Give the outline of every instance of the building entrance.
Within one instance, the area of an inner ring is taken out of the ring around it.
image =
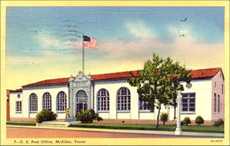
[[[84,111],[88,109],[88,98],[86,92],[83,90],[79,90],[76,94],[76,109],[75,107],[76,111],[77,112]]]

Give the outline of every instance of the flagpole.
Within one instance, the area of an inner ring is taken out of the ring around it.
[[[84,43],[84,39],[82,39],[82,69],[83,75],[84,73],[85,66],[84,68],[85,64],[85,60],[84,62],[85,58],[85,52]],[[83,33],[82,35],[82,38],[84,37]]]

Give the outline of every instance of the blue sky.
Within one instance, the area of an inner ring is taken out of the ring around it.
[[[35,81],[39,79],[66,76],[74,74],[81,69],[81,39],[78,34],[69,32],[71,30],[76,30],[84,33],[97,39],[97,47],[94,49],[86,49],[86,73],[101,73],[117,71],[141,69],[145,61],[150,58],[152,53],[157,53],[161,56],[166,57],[171,57],[190,68],[224,67],[224,7],[45,7],[8,7],[7,12],[6,21],[7,25],[6,44],[6,58],[8,75],[16,79],[27,74],[34,74],[34,77],[29,78],[16,82],[21,84],[25,82]],[[189,19],[185,22],[179,22],[186,17]],[[180,34],[185,34],[185,37],[179,37]]]

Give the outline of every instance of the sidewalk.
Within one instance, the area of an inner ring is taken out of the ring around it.
[[[128,133],[145,134],[153,134],[164,135],[168,135],[175,136],[174,131],[162,131],[144,130],[131,130],[113,129],[108,129],[90,128],[84,128],[62,127],[49,127],[41,126],[43,127],[35,126],[29,126],[11,125],[7,125],[7,127],[28,128],[45,129],[54,129],[67,130],[71,130],[88,131],[105,132],[109,132],[124,133]],[[201,137],[207,137],[214,138],[212,137],[218,138],[222,138],[224,137],[224,133],[212,133],[194,132],[182,132],[182,134],[181,136]]]

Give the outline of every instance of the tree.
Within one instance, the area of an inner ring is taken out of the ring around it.
[[[169,95],[172,100],[171,99],[170,105],[173,106],[174,110],[174,119],[176,119],[176,113],[177,101],[176,103],[177,99],[177,95],[178,91],[182,91],[184,90],[182,84],[181,86],[181,81],[186,81],[187,83],[190,82],[191,78],[190,72],[186,70],[184,66],[180,66],[178,62],[173,63],[172,61],[173,65],[172,63],[171,65],[172,69],[171,75],[172,73],[174,76],[171,81],[171,85]],[[173,61],[171,59],[169,60]]]
[[[186,81],[186,82],[190,81],[190,78],[189,71],[186,70],[184,66],[179,65],[179,63],[174,61],[170,58],[163,59],[156,54],[153,54],[152,58],[151,60],[147,60],[144,65],[144,69],[140,71],[140,76],[138,77],[133,77],[128,80],[129,84],[133,86],[137,87],[137,91],[140,99],[148,102],[150,106],[150,110],[154,112],[155,106],[158,110],[157,117],[157,123],[156,128],[160,127],[159,126],[159,118],[162,105],[176,105],[176,101],[177,93],[179,90],[183,90],[183,86],[180,81]]]

